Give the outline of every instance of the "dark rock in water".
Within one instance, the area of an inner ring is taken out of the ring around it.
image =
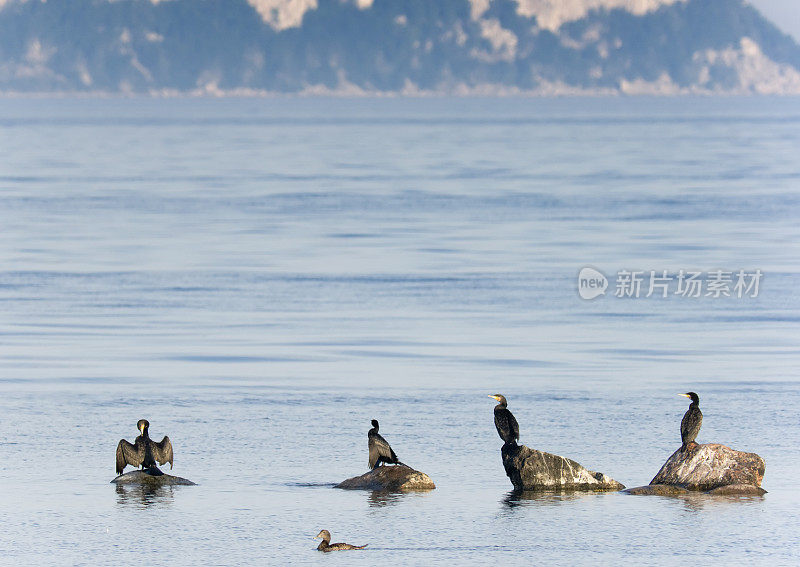
[[[671,455],[649,485],[668,485],[677,486],[690,490],[708,492],[722,487],[737,486],[747,486],[759,488],[765,472],[765,461],[755,453],[740,452],[719,444],[710,444],[700,445],[692,442],[684,451],[680,449]]]
[[[501,450],[503,464],[507,474],[516,490],[573,490],[596,491],[611,491],[623,489],[624,485],[601,473],[588,470],[575,461],[553,454],[531,449],[526,446],[505,445]]]
[[[690,494],[690,492],[686,489],[678,486],[658,484],[650,485],[631,488],[622,491],[625,493],[635,495],[649,495],[672,496],[678,496]]]
[[[340,483],[335,487],[346,489],[359,489],[392,491],[425,490],[434,489],[435,485],[428,475],[404,465],[395,465],[391,466],[385,465],[376,468],[362,475],[348,479]]]
[[[166,474],[156,467],[152,467],[147,469],[137,470],[122,474],[113,479],[111,482],[119,485],[140,485],[153,487],[177,485],[194,485],[197,484],[187,479]]]
[[[627,489],[621,492],[634,495],[683,496],[693,494],[697,494],[697,491],[691,491],[676,485],[655,484]],[[726,485],[704,492],[703,494],[719,496],[760,496],[768,493],[763,488],[751,485]]]
[[[725,496],[761,496],[767,493],[767,491],[759,486],[747,485],[740,485],[737,484],[733,485],[729,485],[718,487],[707,492],[707,494]]]

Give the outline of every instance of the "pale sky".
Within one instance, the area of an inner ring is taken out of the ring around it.
[[[781,30],[792,35],[797,42],[800,42],[800,0],[749,0],[749,3],[755,7],[765,16],[778,26]]]

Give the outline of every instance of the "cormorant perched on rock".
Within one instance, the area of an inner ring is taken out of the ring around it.
[[[514,416],[507,408],[507,399],[500,394],[488,395],[500,403],[494,408],[494,421],[499,435],[506,445],[516,445],[519,438],[519,426]]]
[[[399,460],[387,441],[378,433],[379,429],[379,425],[378,421],[373,419],[371,423],[374,427],[368,431],[369,469],[374,469],[382,463],[404,465]]]
[[[690,443],[694,443],[701,427],[703,418],[702,413],[699,407],[699,396],[693,392],[679,394],[692,400],[688,410],[682,418],[681,425],[682,450],[686,449]]]
[[[156,461],[163,466],[167,461],[172,469],[173,461],[173,451],[170,439],[166,436],[159,442],[152,441],[148,435],[149,421],[142,419],[137,422],[137,427],[141,433],[132,444],[124,439],[120,440],[116,452],[116,473],[121,474],[127,465],[145,468],[156,467]]]
[[[316,550],[326,552],[344,550],[355,550],[367,548],[367,545],[360,546],[356,546],[345,543],[336,543],[332,544],[330,543],[331,535],[328,530],[323,530],[313,539],[322,539]]]

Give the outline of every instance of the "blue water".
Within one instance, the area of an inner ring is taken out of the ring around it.
[[[505,564],[795,564],[800,560],[797,440],[800,435],[800,99],[271,99],[0,100],[0,529],[0,564],[306,565],[398,563],[412,565]],[[767,462],[764,498],[638,497],[619,494],[514,494],[503,472],[489,394],[504,393],[520,424],[522,443],[577,460],[630,486],[645,485],[676,447],[688,389],[699,393],[705,418],[698,440],[760,453]],[[615,279],[620,270],[717,271],[763,271],[758,297],[614,297]],[[151,493],[113,487],[113,453],[119,438],[133,439],[141,417],[149,419],[153,437],[169,434],[175,450],[175,473],[199,484]],[[439,487],[430,493],[399,495],[335,490],[331,485],[366,471],[366,432],[375,417],[401,460],[429,474]],[[577,295],[577,273],[586,265],[600,269],[611,281],[606,295],[588,302]],[[325,527],[336,541],[370,545],[364,552],[319,555],[313,536]]]

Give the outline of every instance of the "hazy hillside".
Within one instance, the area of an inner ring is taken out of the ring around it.
[[[98,91],[111,92],[253,91],[296,92],[501,92],[570,93],[589,92],[670,93],[693,92],[800,93],[800,46],[740,0],[159,0],[0,0],[0,92]]]

